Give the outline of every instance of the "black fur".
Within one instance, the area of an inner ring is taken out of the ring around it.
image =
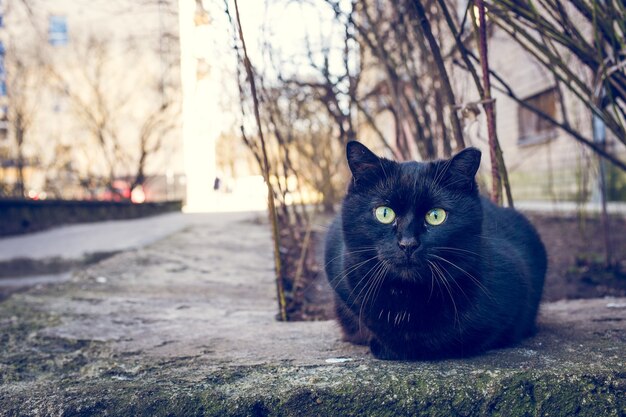
[[[337,315],[347,341],[369,345],[373,354],[380,359],[433,359],[474,355],[486,350],[510,345],[533,333],[547,264],[545,249],[535,230],[523,216],[514,210],[498,207],[480,196],[474,178],[480,162],[480,151],[474,148],[465,149],[451,159],[424,163],[412,162],[399,163],[378,157],[357,141],[347,145],[347,158],[353,176],[339,216],[333,222],[328,233],[325,252],[327,277],[335,293]],[[444,224],[434,227],[425,222],[426,211],[442,207],[448,214]],[[384,205],[392,208],[397,216],[394,224],[383,224],[375,219],[375,208]],[[417,247],[413,252],[402,250],[398,242],[412,240]]]

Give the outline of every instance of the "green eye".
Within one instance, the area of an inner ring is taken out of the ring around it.
[[[446,219],[447,215],[446,211],[440,208],[434,208],[427,212],[425,219],[428,224],[435,226],[441,225]]]
[[[375,213],[376,219],[380,222],[384,224],[389,224],[393,222],[396,216],[395,212],[390,208],[385,206],[381,206],[376,208]]]

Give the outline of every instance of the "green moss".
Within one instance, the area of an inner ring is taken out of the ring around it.
[[[56,387],[38,387],[39,392],[56,393],[45,406],[50,413],[78,416],[99,415],[172,416],[373,416],[424,415],[436,417],[469,416],[619,416],[625,407],[623,393],[620,389],[623,378],[617,375],[593,376],[582,373],[569,373],[561,374],[530,371],[519,372],[511,370],[505,374],[493,375],[488,390],[483,391],[471,385],[476,376],[468,374],[446,377],[435,372],[420,370],[393,378],[383,368],[372,372],[348,370],[339,373],[334,383],[293,387],[295,368],[280,378],[270,377],[264,383],[253,388],[241,389],[248,382],[255,381],[264,374],[262,369],[245,368],[242,372],[243,378],[228,384],[201,383],[195,384],[189,381],[174,381],[155,375],[146,375],[143,379],[134,381],[113,381],[103,378],[80,382],[72,381]],[[21,398],[14,396],[9,409],[20,415],[21,406],[25,411],[36,402],[23,392]],[[312,374],[329,372],[326,368],[312,369]],[[616,385],[616,378],[622,381]]]
[[[9,341],[10,350],[2,353],[2,384],[30,381],[31,389],[0,392],[0,407],[15,415],[30,414],[35,408],[43,414],[80,415],[187,416],[375,416],[426,415],[436,417],[463,416],[621,416],[626,408],[623,390],[626,385],[626,372],[614,364],[591,371],[579,369],[579,364],[564,362],[556,369],[523,370],[492,362],[489,367],[472,362],[454,361],[435,364],[380,362],[357,363],[344,366],[318,366],[300,367],[282,364],[263,366],[229,366],[197,369],[196,358],[178,358],[156,362],[105,354],[98,342],[44,337],[37,331],[59,320],[50,315],[22,310],[19,303],[9,301],[0,307],[20,316],[19,320],[3,321],[3,342]],[[97,358],[103,368],[93,373],[85,371]]]
[[[0,316],[9,318],[0,321],[0,345],[4,347],[0,352],[0,384],[6,384],[12,382],[36,380],[45,376],[74,372],[80,370],[89,360],[84,352],[99,342],[52,337],[41,334],[40,330],[60,324],[60,318],[52,314],[26,308],[24,303],[20,302],[20,297],[13,297],[0,305]]]

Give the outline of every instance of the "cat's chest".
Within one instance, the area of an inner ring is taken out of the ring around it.
[[[413,286],[409,286],[400,284],[388,284],[382,286],[377,300],[382,307],[388,309],[401,311],[415,308],[417,298],[419,298],[418,289]]]
[[[376,316],[382,316],[378,319],[383,319],[389,316],[403,316],[408,320],[409,315],[414,318],[419,317],[433,317],[445,313],[449,303],[451,308],[454,308],[454,304],[446,297],[447,293],[442,292],[441,289],[431,287],[425,284],[413,283],[393,282],[381,286],[379,293],[373,303],[375,307],[371,310],[376,312]],[[382,315],[379,311],[383,311]]]
[[[366,325],[380,335],[391,332],[400,337],[403,331],[414,328],[423,320],[423,311],[415,299],[415,290],[407,288],[401,285],[391,285],[381,289],[381,293],[372,307],[366,320]]]

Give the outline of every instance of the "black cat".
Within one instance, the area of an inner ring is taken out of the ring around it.
[[[399,163],[378,157],[358,141],[347,144],[347,159],[353,176],[339,216],[334,220],[327,235],[325,255],[327,276],[335,294],[336,310],[346,341],[369,345],[372,353],[380,359],[434,359],[475,355],[488,349],[508,346],[532,334],[542,290],[547,263],[545,249],[536,231],[522,215],[512,209],[498,207],[479,195],[475,178],[480,162],[481,152],[475,148],[464,149],[451,159],[424,163],[412,162]]]

